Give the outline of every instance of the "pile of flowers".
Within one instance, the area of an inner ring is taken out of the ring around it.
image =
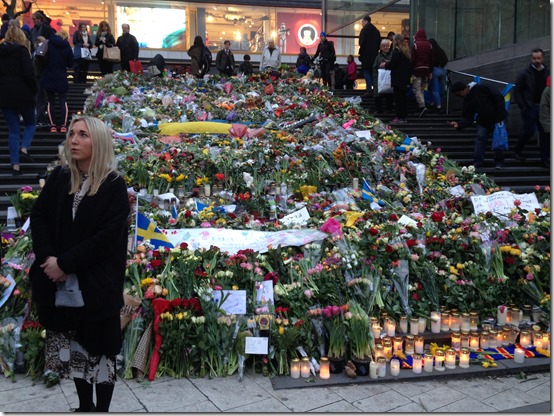
[[[166,77],[147,80],[136,74],[116,72],[93,84],[84,111],[102,119],[114,129],[117,159],[128,186],[145,195],[138,197],[138,209],[170,237],[184,230],[201,228],[272,232],[312,229],[325,233],[327,238],[296,246],[268,246],[266,251],[243,247],[231,253],[216,245],[203,249],[182,243],[173,248],[155,247],[146,242],[135,246],[129,257],[125,292],[143,302],[125,330],[124,377],[132,377],[136,368],[151,379],[163,373],[177,377],[224,376],[243,371],[245,360],[274,374],[287,374],[291,358],[347,355],[363,358],[371,355],[372,342],[368,319],[385,311],[392,320],[404,315],[426,317],[442,306],[464,312],[477,311],[481,318],[493,317],[498,304],[531,304],[550,311],[550,188],[534,189],[540,205],[529,213],[517,199],[507,214],[499,217],[491,212],[475,213],[471,196],[489,195],[500,190],[490,179],[470,168],[457,166],[439,150],[390,128],[359,106],[355,99],[339,99],[314,80],[284,71],[279,78],[266,73],[231,79],[214,76],[203,79]],[[160,134],[163,124],[212,121],[229,122],[229,134],[183,133]],[[246,315],[225,311],[225,302],[214,303],[214,291],[246,291]],[[245,339],[250,336],[269,337],[268,354],[245,354]],[[4,262],[5,268],[20,264],[18,288],[24,286],[27,255],[20,255],[17,263]],[[134,351],[154,351],[146,363],[133,363]],[[259,299],[256,292],[270,281],[273,288],[272,298]],[[22,310],[2,307],[2,315],[22,316]],[[156,197],[168,193],[175,195],[173,202]],[[19,245],[22,239],[15,237],[8,247]]]

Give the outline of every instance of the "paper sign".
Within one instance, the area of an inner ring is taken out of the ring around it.
[[[259,354],[264,355],[268,354],[268,337],[245,337],[245,354]]]
[[[454,196],[463,196],[465,193],[464,189],[461,185],[457,185],[457,186],[450,188],[450,194]]]
[[[273,283],[272,279],[266,281],[261,281],[256,284],[256,303],[259,305],[274,304]]]
[[[400,224],[408,226],[409,225],[416,227],[417,227],[417,221],[416,221],[409,217],[405,215],[402,215],[398,221]]]
[[[219,290],[213,292],[213,300],[217,305],[221,300],[223,295],[223,297],[228,294],[228,295],[221,307],[227,314],[246,314],[246,290]]]
[[[490,195],[480,196],[471,196],[471,200],[473,204],[475,213],[477,214],[490,211],[496,216],[501,217],[505,217],[510,213],[511,209],[515,207],[514,201],[518,199],[521,203],[520,208],[530,212],[535,210],[535,208],[540,208],[536,195],[534,193],[522,194],[516,194],[506,191],[501,191]]]
[[[371,131],[369,130],[360,130],[355,132],[356,136],[361,138],[372,139]]]
[[[306,224],[310,217],[307,209],[305,207],[301,209],[283,217],[283,218],[279,220],[281,224],[289,226],[290,225],[306,225]]]

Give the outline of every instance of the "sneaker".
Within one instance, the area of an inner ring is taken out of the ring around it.
[[[524,161],[527,159],[520,153],[516,153],[518,152],[514,153],[514,158],[519,161]]]
[[[495,165],[495,169],[500,170],[502,170],[504,167],[504,163],[500,162],[497,162]]]
[[[50,132],[53,133],[57,133],[57,129],[56,126],[51,126],[50,128]]]
[[[12,175],[14,176],[18,176],[22,175],[22,173],[21,168],[18,169],[12,168]]]
[[[30,155],[28,151],[27,152],[23,152],[21,149],[19,152],[19,158],[23,161],[29,163],[35,163],[35,161]]]
[[[419,118],[423,116],[427,111],[428,113],[428,109],[425,107],[421,108],[420,107],[420,111],[418,115]]]
[[[66,126],[61,126],[60,131],[60,133],[67,133],[67,129]]]

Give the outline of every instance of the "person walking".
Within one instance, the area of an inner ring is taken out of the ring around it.
[[[254,70],[251,62],[251,58],[249,54],[245,54],[243,58],[245,60],[240,64],[239,69],[239,73],[241,73],[247,76],[253,74]]]
[[[68,108],[67,103],[67,92],[69,88],[67,77],[67,69],[73,66],[74,62],[73,57],[73,53],[68,41],[68,35],[66,31],[62,29],[50,38],[46,63],[41,75],[40,82],[40,86],[46,93],[48,101],[47,111],[50,123],[50,131],[54,133],[58,131],[62,133],[67,133]],[[58,99],[58,104],[57,108],[60,114],[60,118],[56,119],[56,96]]]
[[[235,65],[234,53],[230,49],[230,41],[225,39],[224,44],[224,48],[219,51],[216,55],[216,67],[219,71],[221,75],[233,76]]]
[[[305,47],[300,47],[299,49],[299,53],[297,57],[296,66],[296,71],[301,74],[306,75],[310,68],[312,61]]]
[[[194,39],[193,45],[189,48],[187,52],[191,60],[191,64],[190,73],[194,76],[198,78],[202,78],[205,74],[204,70],[206,66],[204,60],[204,50],[206,47],[203,40],[201,36],[197,35]]]
[[[550,126],[551,122],[550,118],[551,114],[550,95],[551,86],[550,85],[551,79],[549,74],[546,82],[546,86],[541,96],[539,111],[539,121],[541,129],[540,136],[541,163],[543,168],[550,169],[550,133],[551,131]]]
[[[72,120],[63,149],[64,162],[53,170],[32,209],[30,218],[33,231],[33,250],[36,258],[29,272],[33,300],[37,309],[39,321],[46,329],[45,351],[46,371],[56,372],[61,378],[73,377],[79,400],[79,408],[70,410],[80,412],[108,412],[116,380],[116,357],[122,346],[120,323],[120,310],[123,305],[123,286],[127,256],[129,203],[125,181],[117,171],[111,131],[99,118],[80,116]],[[96,405],[93,400],[93,388],[96,387]],[[76,288],[71,297],[69,288]]]
[[[432,47],[426,36],[426,33],[424,29],[419,29],[414,36],[414,42],[411,47],[410,53],[411,57],[411,62],[414,72],[414,78],[412,84],[414,93],[419,109],[419,113],[418,117],[422,117],[427,110],[425,103],[424,92],[424,84],[428,82],[432,75],[431,74],[434,63]]]
[[[537,48],[532,50],[531,55],[531,64],[523,71],[518,76],[515,84],[514,93],[514,97],[520,109],[523,123],[523,134],[519,137],[514,156],[519,161],[523,161],[526,159],[522,153],[527,143],[537,130],[540,132],[539,115],[539,109],[541,96],[543,91],[546,86],[546,80],[550,73],[549,69],[544,64],[544,53],[542,49]]]
[[[357,77],[357,65],[354,59],[354,55],[348,55],[347,60],[346,78],[345,82],[346,88],[347,90],[351,90],[354,89],[354,82],[356,81]]]
[[[0,104],[8,129],[8,139],[10,159],[13,175],[21,175],[20,159],[27,162],[33,162],[29,150],[36,130],[35,115],[36,94],[38,90],[35,78],[35,72],[29,51],[17,40],[20,29],[12,27],[7,30],[4,40],[0,45],[0,92]],[[20,115],[23,119],[24,129],[20,136]]]
[[[382,62],[380,66],[382,68],[391,70],[391,85],[393,89],[393,94],[395,105],[396,116],[391,123],[403,123],[407,122],[407,92],[409,87],[412,74],[412,68],[410,62],[410,51],[406,44],[402,35],[397,34],[393,36],[393,51],[389,62]]]
[[[459,121],[450,121],[449,124],[458,130],[471,126],[475,121],[477,128],[477,135],[475,139],[473,162],[475,168],[482,168],[484,165],[484,160],[486,145],[488,140],[492,135],[494,130],[495,124],[505,120],[507,115],[504,98],[498,90],[485,85],[472,82],[468,84],[461,82],[457,82],[451,87],[451,91],[454,95],[463,99],[463,108],[462,112],[463,120]],[[496,169],[503,169],[504,165],[504,154],[502,149],[495,149],[495,153],[494,160]]]
[[[389,40],[386,38],[381,41],[379,52],[375,59],[373,66],[373,78],[374,86],[373,84],[376,109],[376,114],[383,113],[383,101],[386,101],[387,112],[392,112],[393,96],[392,92],[380,92],[378,88],[378,80],[379,82],[378,71],[382,64],[390,61],[392,53]]]
[[[374,84],[373,79],[372,68],[380,47],[381,39],[380,31],[371,23],[371,16],[367,15],[362,20],[362,28],[359,34],[359,59],[361,63],[363,73],[366,84],[366,96],[370,96],[372,88]]]
[[[78,31],[75,32],[73,36],[74,54],[75,65],[74,68],[74,83],[86,83],[87,81],[88,72],[90,60],[82,57],[81,50],[84,48],[89,50],[92,46],[91,37],[87,29],[87,24],[82,22],[79,25]]]
[[[125,23],[121,25],[122,31],[122,35],[117,38],[116,45],[120,49],[121,61],[121,70],[130,72],[130,66],[129,62],[132,61],[137,60],[139,56],[139,45],[137,40],[135,36],[130,34],[130,28],[129,24]]]
[[[320,41],[317,48],[316,52],[312,60],[316,60],[320,56],[320,65],[323,82],[323,84],[328,86],[329,88],[333,88],[334,80],[332,79],[334,70],[334,64],[336,59],[336,55],[333,41],[328,41],[327,37],[326,32],[320,32]]]
[[[280,67],[281,63],[281,54],[279,48],[276,47],[273,39],[270,39],[267,46],[264,49],[262,53],[260,67],[261,71],[266,71],[267,69],[276,70]]]
[[[445,52],[434,38],[428,39],[432,47],[433,55],[433,61],[432,76],[430,82],[430,88],[433,96],[434,104],[434,112],[440,114],[444,114],[444,110],[442,108],[442,97],[446,84],[446,70],[445,68],[448,62],[448,58]]]
[[[98,48],[96,56],[97,57],[102,76],[113,72],[113,62],[107,61],[103,59],[104,52],[105,48],[109,48],[115,46],[116,41],[111,31],[110,25],[105,21],[101,21],[98,27],[96,35],[95,44]]]
[[[42,10],[38,10],[32,14],[33,27],[31,30],[31,45],[33,53],[38,46],[38,37],[42,36],[44,39],[48,40],[56,31],[50,26],[51,20],[50,18],[46,16]]]

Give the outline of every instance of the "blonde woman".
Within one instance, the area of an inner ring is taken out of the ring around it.
[[[125,181],[117,172],[110,129],[100,119],[89,117],[76,117],[71,122],[64,146],[64,161],[50,175],[32,210],[33,244],[36,259],[29,272],[33,296],[41,324],[46,328],[46,372],[55,372],[61,378],[73,377],[79,400],[79,408],[73,411],[85,412],[89,411],[108,412],[116,380],[115,358],[122,346],[119,312],[123,304],[123,282],[125,276],[129,205]],[[80,303],[61,302],[64,286],[76,281],[81,294]],[[93,400],[94,387],[96,388],[96,404]]]
[[[27,38],[24,32],[18,27],[13,25],[9,25],[7,30],[6,35],[2,42],[13,42],[25,47],[31,55],[31,43]]]
[[[389,62],[384,62],[380,64],[380,68],[391,69],[391,84],[393,88],[393,92],[396,111],[396,116],[391,123],[403,123],[407,122],[407,92],[410,84],[412,73],[412,67],[410,63],[410,52],[401,34],[397,34],[393,36],[393,51]]]

